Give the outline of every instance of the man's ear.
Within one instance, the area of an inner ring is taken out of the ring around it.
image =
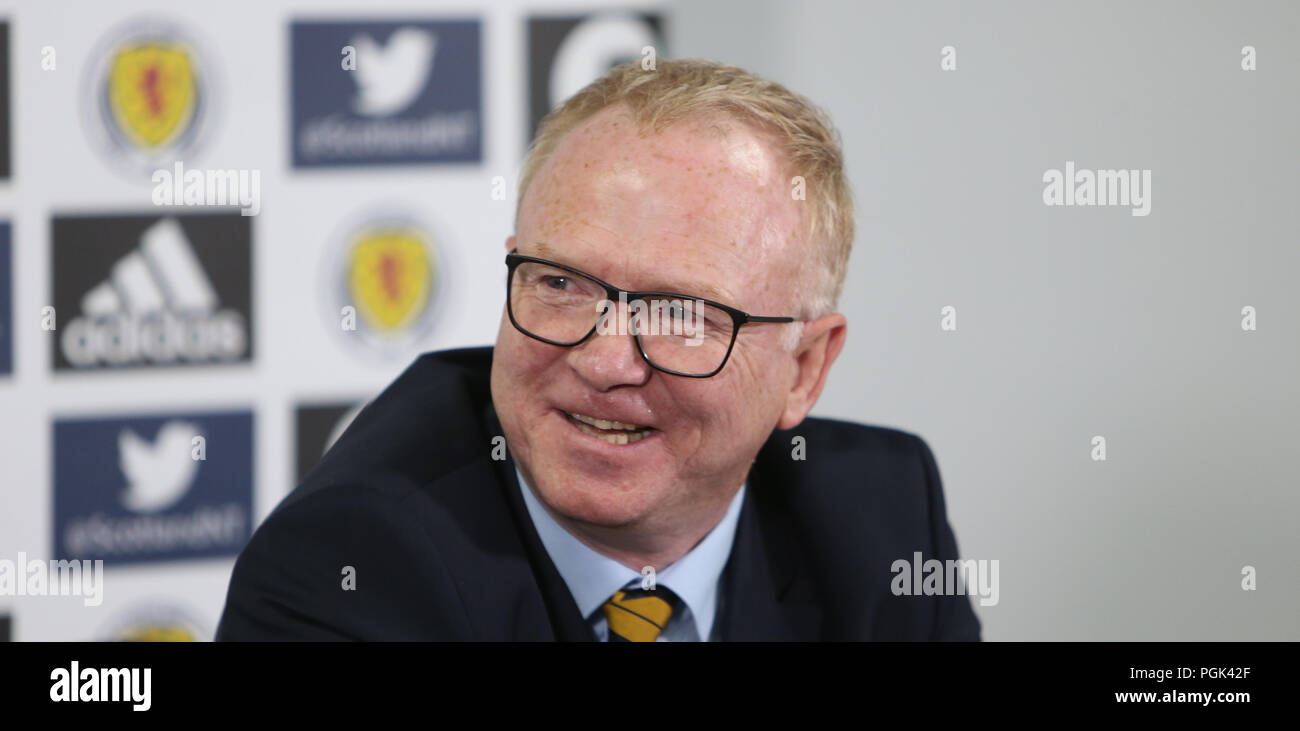
[[[794,353],[798,369],[795,380],[787,396],[786,406],[776,427],[783,430],[792,429],[802,422],[819,397],[832,364],[842,350],[847,332],[846,318],[841,313],[832,313],[805,324],[804,333]]]

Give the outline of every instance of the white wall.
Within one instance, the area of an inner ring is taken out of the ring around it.
[[[1000,602],[976,610],[992,640],[1300,640],[1300,540],[1295,527],[1300,491],[1294,467],[1300,405],[1296,224],[1300,63],[1300,7],[1288,2],[760,2],[673,3],[669,30],[678,56],[710,56],[770,76],[825,106],[843,133],[859,226],[841,309],[849,317],[849,340],[815,413],[907,428],[930,440],[945,480],[950,515],[964,557],[1000,561]],[[1152,208],[1144,218],[1121,208],[1044,206],[1042,175],[1069,160],[1084,168],[1152,169]],[[1240,310],[1249,304],[1258,310],[1258,330],[1243,333]],[[957,331],[940,331],[940,309],[957,308]],[[1241,48],[1256,46],[1257,71],[1241,70]],[[1107,438],[1107,461],[1093,462],[1091,438]],[[942,47],[956,47],[957,69],[940,70]],[[1245,565],[1257,568],[1257,591],[1241,590]]]

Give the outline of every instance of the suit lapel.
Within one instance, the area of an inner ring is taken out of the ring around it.
[[[818,639],[821,617],[808,573],[802,569],[793,527],[784,504],[782,491],[794,489],[780,474],[776,465],[766,458],[764,450],[751,468],[732,554],[724,571],[719,636],[722,641],[812,641]]]
[[[595,641],[594,633],[580,612],[572,595],[546,551],[523,502],[513,457],[507,452],[507,459],[493,462],[503,496],[510,507],[511,516],[536,579],[556,640],[563,641]],[[489,436],[504,435],[490,398],[483,412],[483,422]]]

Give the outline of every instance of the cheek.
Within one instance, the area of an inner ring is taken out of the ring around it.
[[[502,374],[509,382],[502,385],[516,389],[526,390],[523,384],[536,378],[538,373],[555,357],[550,348],[519,333],[507,319],[503,317],[495,348],[494,361],[500,361]]]
[[[675,403],[689,405],[684,409],[701,431],[696,435],[701,443],[714,445],[720,441],[734,439],[737,434],[746,434],[753,429],[757,415],[763,410],[755,398],[754,386],[745,368],[737,368],[734,372],[697,382],[684,382],[671,395]],[[729,362],[726,367],[729,372],[736,364]]]
[[[784,405],[784,395],[781,387],[784,371],[777,360],[778,354],[766,352],[749,354],[734,353],[726,368],[736,368],[726,383],[727,397],[733,399],[736,433],[748,433],[766,428],[775,422],[776,416]]]
[[[492,390],[499,417],[504,421],[522,417],[530,393],[535,392],[534,383],[541,366],[526,337],[516,331],[504,317],[494,350],[492,373]]]

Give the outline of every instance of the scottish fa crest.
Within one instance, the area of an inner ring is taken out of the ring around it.
[[[432,240],[421,228],[411,225],[380,224],[365,227],[354,233],[346,253],[346,290],[366,326],[379,337],[388,337],[411,330],[426,312],[436,278]]]
[[[135,22],[109,34],[92,56],[86,80],[86,122],[91,135],[116,167],[133,176],[188,158],[196,150],[213,110],[216,85],[208,57],[200,50],[198,43],[178,26],[160,21]]]
[[[437,305],[446,286],[443,251],[430,227],[418,218],[401,212],[369,212],[350,222],[335,238],[327,265],[326,284],[326,320],[330,329],[335,329],[358,350],[389,358],[407,357],[428,345],[426,339],[433,327]]]

